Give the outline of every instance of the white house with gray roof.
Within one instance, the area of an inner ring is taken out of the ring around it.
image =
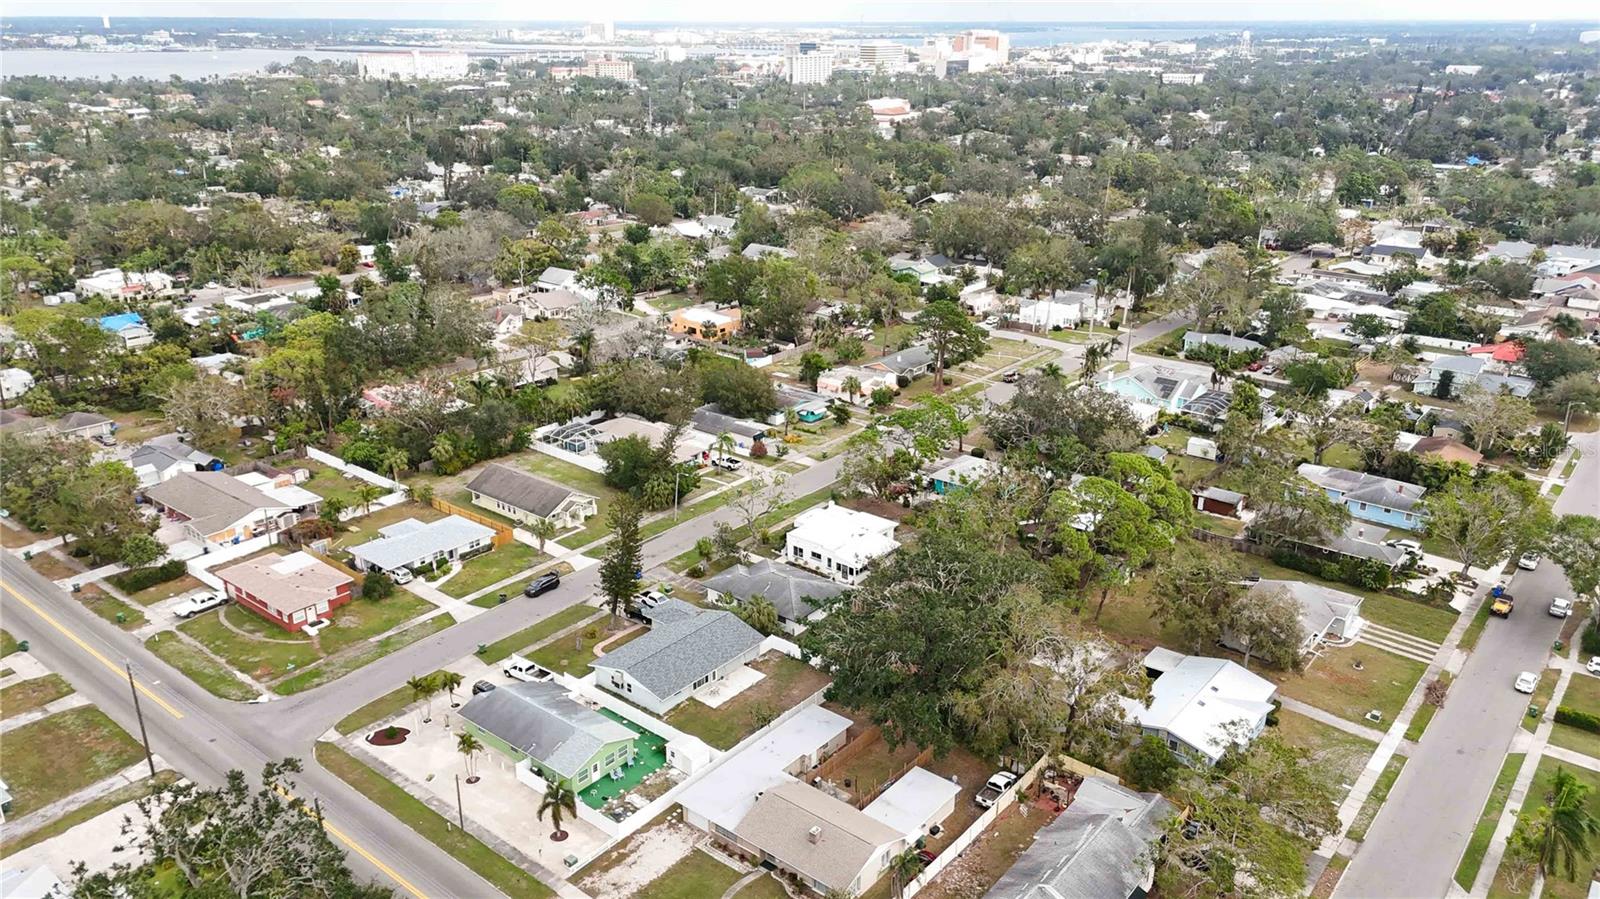
[[[1278,592],[1285,593],[1297,606],[1302,635],[1300,650],[1302,654],[1313,652],[1326,643],[1343,645],[1355,640],[1365,621],[1359,616],[1363,597],[1318,584],[1294,580],[1263,579],[1252,585],[1248,594],[1259,597]],[[1247,641],[1231,631],[1225,631],[1220,640],[1224,646],[1243,652],[1247,649]]]
[[[1276,685],[1228,659],[1190,656],[1157,646],[1144,658],[1144,666],[1153,677],[1148,704],[1132,698],[1119,699],[1129,720],[1142,734],[1158,737],[1176,753],[1190,760],[1213,764],[1236,742],[1248,743],[1261,733],[1273,708],[1271,702],[1277,691]]]
[[[759,655],[763,636],[731,612],[702,609],[679,600],[669,600],[645,612],[652,625],[648,633],[593,661],[596,684],[655,714],[662,716],[701,688],[722,678]]]
[[[394,572],[440,561],[459,561],[490,550],[495,531],[491,528],[460,516],[452,515],[429,523],[409,518],[379,529],[379,538],[351,548],[350,552],[356,566],[361,570]]]
[[[1489,359],[1482,356],[1443,356],[1431,362],[1429,367],[1412,384],[1414,393],[1434,397],[1447,372],[1451,375],[1446,398],[1459,396],[1468,385],[1477,385],[1491,394],[1507,393],[1524,398],[1530,395],[1536,386],[1534,381],[1525,377],[1507,374]]]
[[[491,691],[477,694],[459,710],[468,730],[485,744],[528,766],[547,783],[563,783],[576,792],[632,762],[636,752],[637,732],[571,698],[567,689],[553,682],[528,682],[500,686]]]
[[[1084,779],[1067,810],[1037,832],[1032,842],[986,895],[986,899],[1142,899],[1152,889],[1155,871],[1151,847],[1162,835],[1164,821],[1174,813],[1174,807],[1157,793],[1139,793],[1098,776]]]
[[[597,498],[507,465],[493,462],[474,477],[467,485],[473,504],[500,514],[526,525],[542,520],[551,522],[561,529],[582,527],[585,520],[597,513]]]
[[[710,601],[727,604],[744,603],[757,596],[763,597],[773,604],[779,616],[783,629],[794,636],[803,633],[808,623],[820,615],[820,605],[846,591],[846,587],[830,579],[789,564],[768,559],[762,559],[751,565],[737,564],[702,581]]]

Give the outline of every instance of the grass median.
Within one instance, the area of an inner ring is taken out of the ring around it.
[[[1512,786],[1525,758],[1524,754],[1516,753],[1507,756],[1473,832],[1455,875],[1455,882],[1464,889],[1470,891],[1477,876],[1495,829],[1509,796]]]
[[[317,742],[314,755],[319,764],[484,879],[506,896],[539,898],[555,895],[548,887],[471,835],[462,831],[423,803],[340,747],[326,742]]]

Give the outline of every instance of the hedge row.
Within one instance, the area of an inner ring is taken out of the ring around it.
[[[1553,719],[1556,723],[1568,725],[1592,733],[1600,734],[1600,716],[1590,713],[1564,706],[1558,706]]]
[[[185,574],[187,570],[186,564],[180,560],[170,560],[160,565],[133,569],[110,577],[106,579],[124,593],[136,593],[155,585],[176,579]]]
[[[1342,583],[1362,589],[1377,591],[1387,590],[1393,579],[1393,570],[1379,561],[1347,557],[1337,561],[1309,557],[1287,550],[1273,551],[1270,558],[1277,565],[1317,576],[1325,580]]]

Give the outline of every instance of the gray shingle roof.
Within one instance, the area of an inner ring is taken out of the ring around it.
[[[169,480],[149,488],[145,493],[150,499],[187,517],[196,531],[203,534],[213,533],[237,522],[253,511],[286,509],[283,503],[223,472],[184,472]]]
[[[467,486],[469,491],[485,495],[542,518],[547,517],[569,498],[576,495],[577,491],[503,464],[492,463],[471,480]]]
[[[1148,848],[1160,833],[1162,821],[1172,813],[1172,806],[1157,793],[1137,793],[1101,778],[1086,778],[1067,810],[1037,833],[1032,844],[989,891],[985,899],[1126,899],[1145,883],[1151,868]]]
[[[462,717],[565,777],[572,777],[579,773],[596,753],[607,744],[635,738],[634,731],[569,698],[566,689],[553,682],[511,684],[475,696],[459,710]]]
[[[766,427],[729,416],[708,405],[696,409],[691,415],[691,422],[696,429],[708,434],[718,435],[724,432],[750,438],[763,437],[769,432]]]
[[[101,425],[111,421],[107,416],[96,413],[81,411],[74,411],[63,415],[58,421],[56,426],[59,431],[68,432]]]
[[[648,633],[597,659],[592,665],[624,671],[640,684],[661,698],[671,696],[707,674],[760,644],[762,635],[730,612],[699,609],[677,600],[670,600],[653,615],[653,626]]]
[[[1426,488],[1415,484],[1350,470],[1303,463],[1298,470],[1300,475],[1321,487],[1339,493],[1341,501],[1351,501],[1371,504],[1398,511],[1407,512],[1415,508],[1421,500]]]
[[[934,352],[926,345],[917,345],[893,354],[865,362],[864,366],[878,368],[898,374],[903,374],[932,366],[934,359]]]
[[[816,611],[819,603],[844,593],[845,587],[827,578],[784,563],[764,559],[750,566],[739,564],[703,580],[704,586],[743,602],[759,594],[772,603],[782,618],[791,621],[803,621]]]

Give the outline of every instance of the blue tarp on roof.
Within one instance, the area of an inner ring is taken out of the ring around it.
[[[100,318],[98,323],[102,329],[114,333],[118,332],[132,326],[145,326],[145,321],[139,313],[122,313],[124,314],[111,315]]]

